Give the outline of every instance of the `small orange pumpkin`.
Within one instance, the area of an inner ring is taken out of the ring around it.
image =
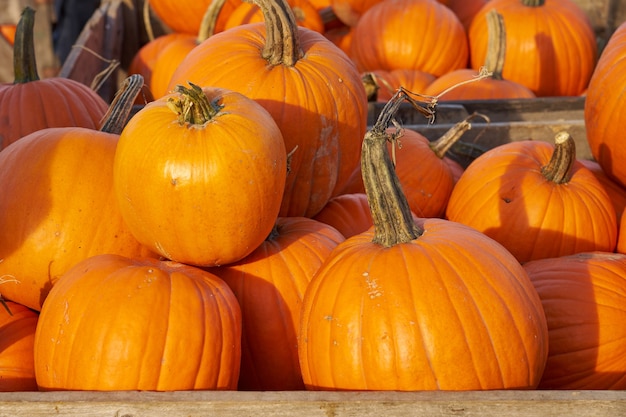
[[[216,266],[238,261],[256,249],[265,239],[273,228],[280,208],[287,172],[285,147],[280,130],[268,112],[259,104],[240,93],[218,88],[192,85],[190,89],[179,85],[174,93],[149,103],[132,118],[121,133],[114,160],[113,175],[116,200],[122,216],[129,229],[138,240],[161,256],[175,261],[202,266]]]
[[[51,291],[41,311],[35,336],[34,349],[35,374],[39,389],[44,391],[57,390],[141,390],[162,391],[211,389],[234,390],[238,380],[241,351],[241,312],[234,294],[222,280],[207,271],[183,264],[147,258],[128,258],[117,255],[101,255],[85,259],[66,272]]]
[[[94,91],[84,84],[68,78],[54,77],[39,79],[36,67],[34,45],[34,9],[26,7],[18,24],[14,49],[15,82],[0,84],[0,151],[18,139],[38,130],[50,127],[82,127],[96,130],[108,107],[107,103]]]
[[[446,215],[448,219],[468,225],[484,233],[504,245],[520,262],[590,251],[614,251],[617,238],[617,222],[615,210],[611,200],[605,189],[593,173],[576,160],[575,141],[566,131],[555,134],[555,144],[530,140],[506,143],[483,153],[468,166],[456,184],[449,199]]]
[[[379,70],[408,69],[415,69],[430,73],[437,77],[455,69],[466,68],[468,64],[469,50],[467,35],[465,30],[458,18],[449,8],[434,0],[385,0],[374,5],[363,14],[354,28],[350,55],[360,72]],[[406,28],[416,28],[411,31]]]
[[[574,0],[489,0],[474,17],[468,33],[470,49],[470,66],[477,71],[484,63],[487,52],[488,38],[487,21],[484,16],[494,8],[503,16],[505,22],[507,51],[502,75],[504,79],[520,83],[529,88],[537,96],[576,96],[582,94],[588,84],[596,63],[597,56],[597,43],[595,34],[588,17]]]

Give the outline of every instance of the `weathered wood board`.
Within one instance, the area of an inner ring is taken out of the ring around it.
[[[0,393],[0,417],[41,417],[45,416],[86,417],[189,417],[201,416],[232,417],[254,416],[273,417],[299,416],[305,417],[393,417],[397,416],[448,417],[626,417],[626,391],[522,391],[416,392],[317,392],[299,391],[281,392],[186,391],[161,393],[151,392],[79,392],[17,393]]]

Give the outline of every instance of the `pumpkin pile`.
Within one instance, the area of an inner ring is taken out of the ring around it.
[[[86,87],[64,79],[37,80],[32,49],[33,11],[26,8],[15,36],[15,83],[0,86],[0,116],[13,122],[0,124],[0,231],[0,391],[115,390],[175,391],[180,390],[381,390],[626,389],[626,211],[626,189],[617,124],[622,103],[626,24],[618,28],[598,58],[595,37],[584,13],[568,0],[221,0],[193,2],[150,1],[153,12],[173,31],[142,46],[111,104]],[[472,114],[435,141],[402,127],[396,115],[404,105],[436,123],[437,102],[449,99],[522,98],[586,95],[585,119],[594,161],[576,160],[575,139],[566,131],[556,132],[553,143],[529,140],[508,143],[485,151],[464,167],[447,154],[481,115]],[[385,103],[375,122],[368,126],[368,100]],[[50,98],[57,89],[64,98]],[[28,112],[17,104],[31,103]]]

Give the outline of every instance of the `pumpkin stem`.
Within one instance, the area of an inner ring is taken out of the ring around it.
[[[13,57],[14,68],[15,84],[31,82],[36,81],[40,79],[37,72],[34,37],[35,10],[27,6],[23,10],[19,21],[16,28],[14,44],[14,59]]]
[[[492,73],[492,78],[498,80],[503,80],[502,75],[506,52],[506,31],[503,16],[494,9],[491,9],[486,15],[488,30],[488,42],[487,53],[484,66],[488,71]]]
[[[298,28],[295,16],[291,8],[285,0],[244,0],[255,4],[260,8],[263,14],[266,28],[266,40],[262,54],[263,58],[267,60],[269,64],[273,66],[278,65],[293,66],[303,56],[303,52],[300,46]]]
[[[133,74],[126,78],[116,94],[112,102],[102,120],[100,124],[100,131],[119,135],[122,131],[131,113],[133,105],[144,84],[144,77],[138,74]]]
[[[387,141],[395,141],[401,136],[402,132],[394,116],[403,101],[407,100],[416,106],[416,101],[410,97],[404,89],[400,88],[385,105],[376,122],[369,131],[365,134],[362,146],[361,167],[364,185],[374,225],[374,237],[373,242],[388,248],[400,243],[409,242],[419,237],[424,231],[413,222],[413,216],[397,175],[387,147]],[[397,129],[395,133],[389,134],[386,130],[392,122]],[[434,108],[432,112],[434,118]]]
[[[201,23],[198,34],[197,41],[199,44],[210,37],[215,34],[215,28],[217,21],[219,15],[226,1],[227,0],[213,0],[209,5],[206,10]]]
[[[464,133],[471,129],[471,120],[476,117],[481,117],[489,123],[489,118],[482,114],[478,113],[474,113],[457,123],[447,131],[438,139],[430,143],[430,147],[439,158],[443,158],[450,148],[462,137]]]
[[[544,5],[545,4],[545,0],[521,0],[522,5],[526,6],[527,7],[540,7]]]
[[[216,101],[210,101],[200,86],[194,84],[189,82],[191,88],[187,88],[181,85],[176,86],[175,91],[179,96],[167,98],[167,106],[178,115],[179,124],[203,125],[215,117],[219,112],[223,106],[219,105]]]
[[[555,136],[555,146],[554,151],[548,164],[542,167],[542,175],[548,180],[558,184],[563,184],[568,182],[571,177],[571,171],[576,159],[576,150],[575,141],[567,131],[560,131]]]

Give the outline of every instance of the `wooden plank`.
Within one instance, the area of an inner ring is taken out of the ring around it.
[[[0,416],[29,417],[56,415],[68,417],[112,416],[145,417],[241,416],[255,416],[274,417],[281,416],[370,417],[418,416],[441,417],[446,416],[469,417],[561,417],[565,416],[588,417],[623,417],[626,413],[626,391],[531,391],[407,392],[315,392],[305,391],[279,392],[186,391],[182,392],[86,392],[0,393]]]

